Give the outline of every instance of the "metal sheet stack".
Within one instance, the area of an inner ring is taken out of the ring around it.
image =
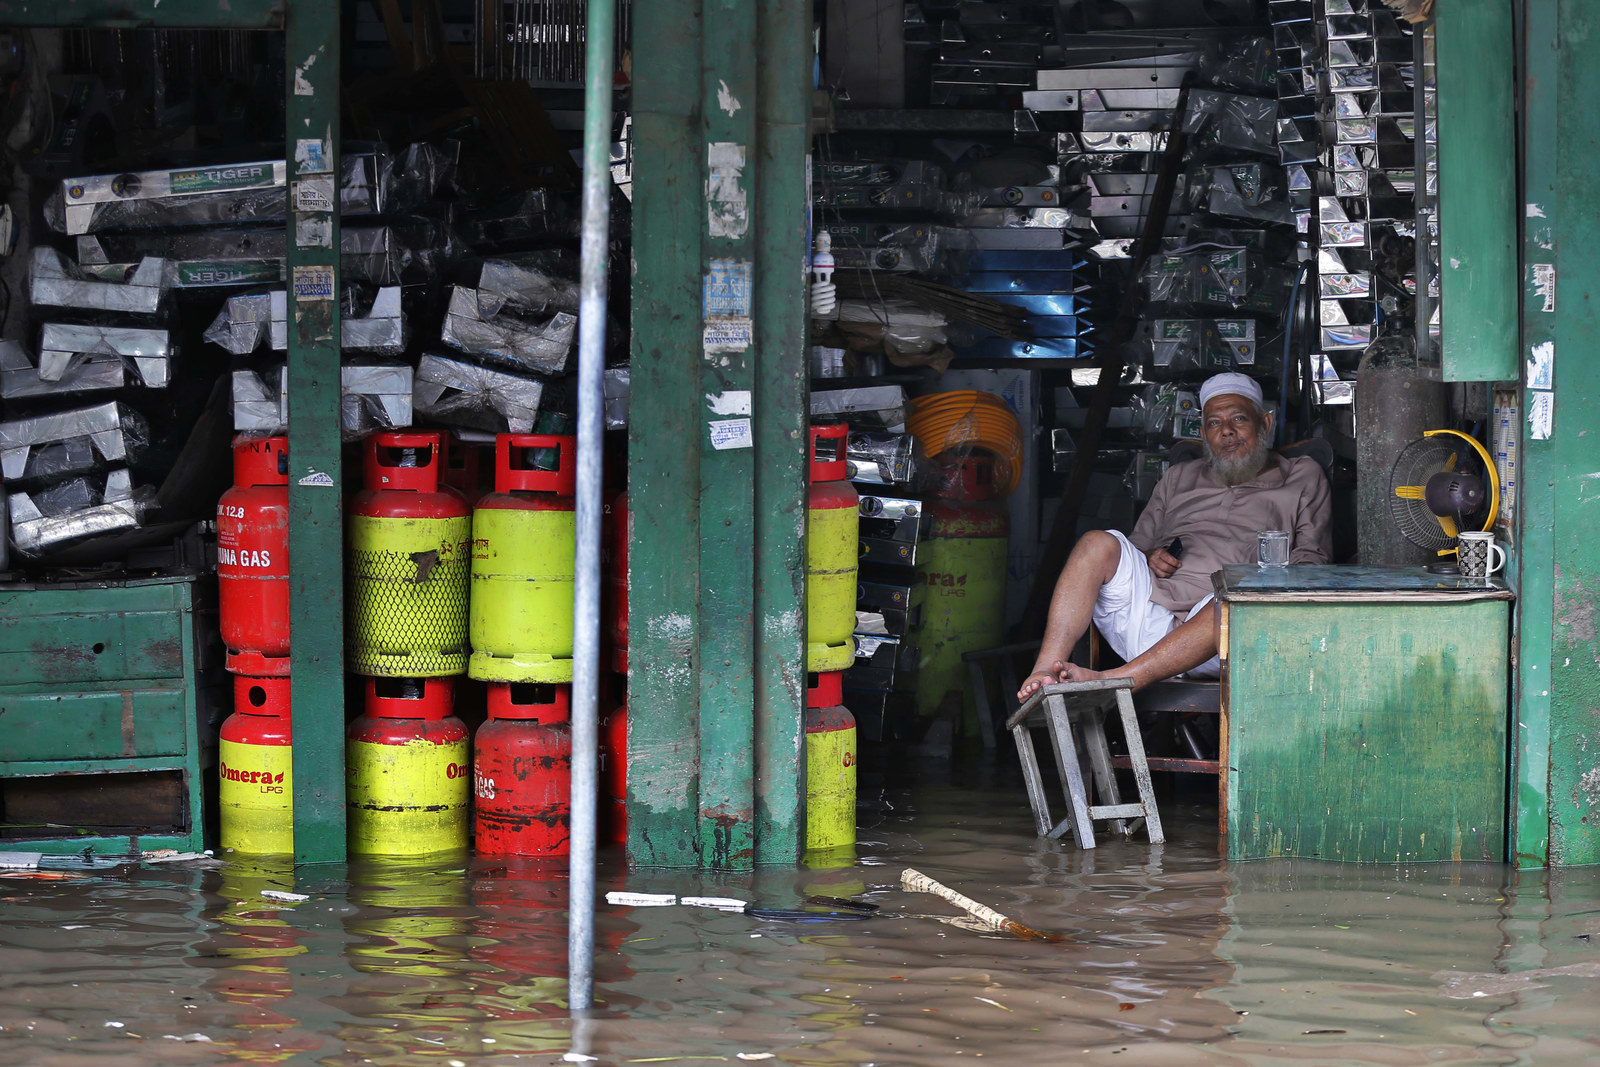
[[[1270,6],[1279,57],[1280,143],[1303,246],[1314,253],[1317,334],[1314,345],[1320,378],[1353,371],[1363,352],[1380,338],[1393,338],[1410,347],[1419,258],[1414,239],[1422,217],[1424,285],[1434,300],[1434,333],[1436,329],[1437,229],[1427,204],[1437,191],[1434,95],[1427,61],[1418,80],[1419,43],[1411,28],[1377,0],[1273,0]],[[1421,213],[1416,192],[1419,157],[1424,175]],[[1422,153],[1415,138],[1423,132]]]

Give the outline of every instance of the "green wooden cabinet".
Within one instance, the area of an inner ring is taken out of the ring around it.
[[[122,581],[0,585],[0,848],[62,853],[84,851],[112,853],[161,848],[199,849],[203,846],[206,773],[213,761],[213,712],[226,707],[227,681],[218,669],[214,586],[208,579],[180,576]]]
[[[1227,568],[1216,576],[1224,656],[1222,798],[1228,859],[1291,857],[1390,863],[1505,860],[1510,594],[1502,585],[1467,587],[1414,568],[1298,567],[1267,573],[1252,566]]]

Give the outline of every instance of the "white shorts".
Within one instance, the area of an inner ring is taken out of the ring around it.
[[[1168,609],[1151,601],[1153,576],[1146,557],[1126,536],[1116,530],[1106,530],[1120,543],[1121,553],[1117,568],[1111,579],[1102,586],[1093,609],[1093,622],[1115,651],[1126,661],[1130,661],[1156,644],[1179,624],[1179,619]],[[1187,673],[1187,677],[1216,678],[1220,676],[1220,660],[1215,657]],[[1184,621],[1192,618],[1212,603],[1213,597],[1208,596],[1190,610]]]

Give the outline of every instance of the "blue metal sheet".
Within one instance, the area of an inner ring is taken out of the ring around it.
[[[951,345],[959,359],[1007,360],[1012,359],[1074,359],[1086,357],[1093,353],[1090,346],[1072,338],[1040,338],[1030,342],[1014,341],[998,337],[989,337],[971,344],[961,346]]]
[[[973,272],[952,279],[951,283],[954,287],[977,293],[1013,293],[1024,294],[1046,292],[1077,292],[1088,288],[1088,280],[1075,272],[1050,270],[1027,272]]]
[[[1007,293],[987,294],[995,301],[1027,311],[1031,318],[1037,316],[1073,316],[1085,314],[1091,305],[1085,297],[1069,293],[1053,292],[1034,292],[1030,293]]]
[[[996,271],[1073,271],[1081,269],[1088,264],[1074,249],[1045,250],[1003,249],[974,250],[966,255],[966,267],[971,272]]]

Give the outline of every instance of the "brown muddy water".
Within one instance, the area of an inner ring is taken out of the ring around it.
[[[627,1063],[952,1064],[981,1058],[1040,1064],[1115,1057],[1122,1063],[1572,1063],[1600,1061],[1600,875],[1592,871],[1518,875],[1500,866],[1360,867],[1298,862],[1223,865],[1216,857],[1215,808],[1194,791],[1164,804],[1170,842],[1106,841],[1094,852],[1034,840],[1020,784],[1004,776],[976,784],[864,789],[861,840],[854,862],[722,879],[678,872],[625,872],[617,855],[604,857],[600,889],[727,895],[792,909],[810,895],[861,896],[882,906],[870,921],[792,924],[698,909],[598,907],[597,1013],[575,1024],[564,1013],[564,872],[547,866],[454,860],[289,870],[237,862],[213,869],[129,865],[59,882],[0,877],[0,1063],[35,1065],[249,1063],[479,1065],[574,1062]],[[956,911],[934,898],[900,893],[899,872],[909,864],[1028,925],[1070,935],[1064,944],[1023,942],[943,924]],[[274,886],[310,894],[303,903],[271,902],[259,893]]]

